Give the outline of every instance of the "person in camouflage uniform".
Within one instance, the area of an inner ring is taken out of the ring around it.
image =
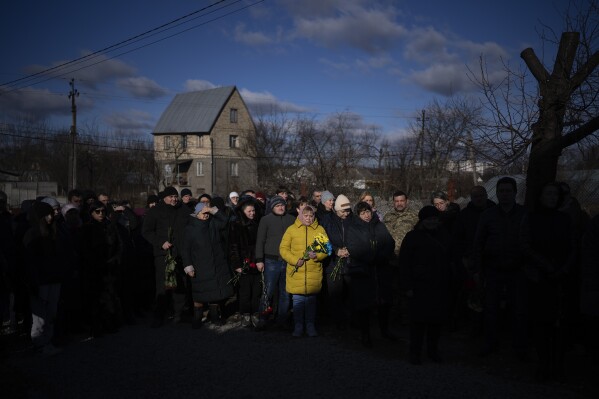
[[[418,220],[418,216],[417,212],[409,208],[408,197],[406,193],[402,191],[396,191],[393,195],[393,202],[394,208],[385,214],[383,221],[395,241],[395,255],[398,256],[402,241],[406,234],[413,229]]]
[[[418,213],[408,207],[408,197],[406,193],[402,191],[396,191],[393,195],[393,209],[385,214],[383,221],[389,232],[395,241],[394,256],[391,260],[391,270],[393,271],[392,282],[393,302],[391,311],[392,317],[399,321],[402,319],[402,314],[406,314],[407,310],[407,306],[406,299],[399,294],[399,289],[400,285],[399,278],[399,251],[403,240],[407,233],[412,230],[418,221]]]

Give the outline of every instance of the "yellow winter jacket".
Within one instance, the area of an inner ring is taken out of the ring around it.
[[[306,295],[317,294],[321,289],[322,285],[323,271],[322,262],[327,256],[327,254],[318,252],[316,259],[311,259],[305,260],[303,265],[296,272],[292,274],[294,267],[299,259],[303,257],[307,247],[313,243],[316,235],[321,234],[326,237],[326,233],[323,227],[319,225],[316,220],[309,226],[304,226],[297,218],[293,225],[289,226],[284,234],[279,248],[281,257],[287,262],[286,277],[286,288],[288,293]]]

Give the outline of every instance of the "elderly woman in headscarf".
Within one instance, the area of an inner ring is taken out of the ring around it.
[[[192,218],[185,228],[182,249],[182,255],[185,273],[191,277],[192,297],[194,305],[194,311],[192,323],[192,328],[198,328],[202,326],[203,308],[204,304],[209,304],[209,318],[215,324],[222,324],[225,320],[223,312],[225,300],[234,294],[232,286],[228,284],[231,274],[221,240],[220,230],[227,224],[227,219],[223,212],[216,207],[208,206],[200,201],[194,208],[194,212],[190,215]]]

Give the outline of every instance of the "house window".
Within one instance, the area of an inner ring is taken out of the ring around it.
[[[231,162],[230,167],[231,176],[238,176],[238,163],[236,162]]]
[[[181,147],[182,149],[186,149],[187,147],[187,135],[182,135],[181,138]]]
[[[165,136],[164,139],[164,150],[167,150],[171,148],[171,137],[169,136]]]
[[[231,108],[230,111],[230,123],[237,123],[238,121],[238,114],[237,112],[238,110],[234,108]]]
[[[239,146],[239,139],[237,135],[230,135],[229,138],[229,144],[230,148],[238,148]]]
[[[196,175],[199,176],[204,176],[203,162],[202,161],[198,161],[196,164]]]
[[[197,147],[204,147],[204,136],[198,136]]]

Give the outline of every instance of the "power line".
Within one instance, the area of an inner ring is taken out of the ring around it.
[[[70,141],[67,139],[52,138],[46,137],[36,137],[24,135],[9,133],[5,133],[1,132],[0,136],[4,136],[34,140],[64,144],[70,144]],[[117,149],[150,152],[154,152],[154,149],[148,149],[136,147],[128,147],[113,145],[104,145],[100,144],[90,143],[79,141],[78,144],[80,146],[95,147],[100,148]]]
[[[159,39],[134,48],[90,64],[45,78],[42,78],[51,72],[63,69],[71,64],[75,66],[89,60],[93,59],[110,52],[119,49],[177,27],[201,17],[234,5],[243,0],[237,0],[230,4],[191,19],[190,21],[181,22],[171,27],[167,27],[190,16],[206,10],[226,1],[227,0],[219,0],[219,1],[194,12],[141,34],[94,52],[87,55],[27,76],[19,79],[4,83],[2,85],[13,86],[17,83],[29,80],[34,81],[23,86],[18,86],[8,90],[0,91],[0,94],[7,93],[54,79],[88,68],[157,43],[202,26],[261,3],[266,0],[259,0],[252,3],[191,27]]]
[[[89,58],[94,58],[98,55],[102,54],[111,50],[111,49],[118,48],[129,42],[138,40],[151,33],[164,28],[181,20],[205,10],[225,1],[227,0],[219,0],[217,2],[179,18],[143,33],[96,51],[89,54],[61,64],[27,76],[7,82],[1,84],[0,86],[9,85],[33,78],[37,76],[42,75],[55,70],[60,69],[71,64],[78,63]]]

